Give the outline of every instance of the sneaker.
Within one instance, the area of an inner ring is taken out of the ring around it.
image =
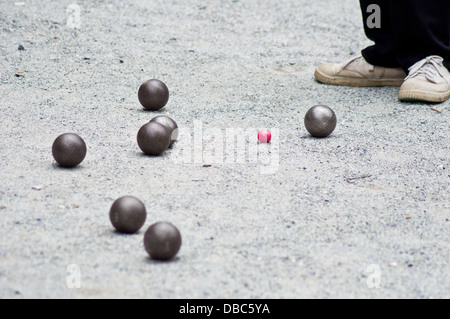
[[[371,65],[365,60],[362,54],[358,54],[342,64],[324,63],[317,68],[314,75],[317,81],[327,84],[344,86],[365,87],[392,86],[398,87],[402,85],[404,80],[407,75],[402,68],[388,68]]]
[[[430,56],[414,64],[409,70],[409,74],[399,91],[398,97],[400,101],[419,101],[440,103],[449,99],[450,95],[450,72],[443,64],[443,58],[439,56]]]

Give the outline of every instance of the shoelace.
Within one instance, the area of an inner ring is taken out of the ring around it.
[[[444,61],[442,57],[438,56],[430,56],[416,63],[409,68],[409,74],[405,80],[416,77],[420,75],[424,75],[428,81],[438,84],[439,83],[437,79],[439,76],[445,80],[443,61]]]
[[[339,74],[342,70],[343,70],[348,66],[358,60],[361,59],[365,61],[361,53],[360,53],[353,56],[349,59],[343,63],[338,71]],[[371,69],[369,70],[373,71],[374,67],[375,66],[370,65]]]

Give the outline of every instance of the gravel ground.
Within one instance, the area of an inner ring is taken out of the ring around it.
[[[358,1],[255,0],[189,1],[168,0],[90,1],[72,1],[0,0],[0,298],[450,298],[449,116],[449,102],[436,105],[397,102],[397,88],[348,88],[324,86],[314,81],[312,72],[322,61],[340,62],[371,43],[364,36]],[[161,157],[143,157],[135,141],[138,129],[155,115],[169,113],[182,130],[178,143]],[[184,240],[178,256],[171,262],[154,262],[147,256],[142,243],[144,230],[156,221],[170,221],[178,227]],[[145,227],[135,235],[116,234],[109,221],[109,209],[115,199],[124,195],[135,195],[146,204],[148,215]],[[89,146],[86,160],[76,169],[59,169],[51,156],[51,146],[57,135],[68,132],[79,133]],[[338,129],[327,139],[312,139],[304,129],[303,117],[311,105],[328,104],[338,115]],[[137,99],[138,86],[150,77],[165,81],[171,92],[169,103],[159,112],[144,111]],[[275,138],[270,145],[256,145],[257,128],[270,128]],[[234,130],[238,138],[235,144],[230,133]]]

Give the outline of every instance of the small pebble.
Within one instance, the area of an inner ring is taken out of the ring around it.
[[[18,50],[22,51],[25,50],[24,46],[20,44],[18,47]]]

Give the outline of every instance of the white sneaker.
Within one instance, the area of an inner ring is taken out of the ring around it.
[[[343,86],[366,87],[393,86],[399,87],[403,84],[406,74],[402,68],[388,68],[372,65],[367,62],[361,54],[358,54],[341,64],[329,63],[323,63],[317,68],[314,75],[317,81],[327,84]]]
[[[450,96],[450,72],[443,64],[443,58],[439,56],[430,56],[414,64],[409,70],[409,74],[402,85],[397,98],[401,101],[421,101],[438,103],[448,100]]]

